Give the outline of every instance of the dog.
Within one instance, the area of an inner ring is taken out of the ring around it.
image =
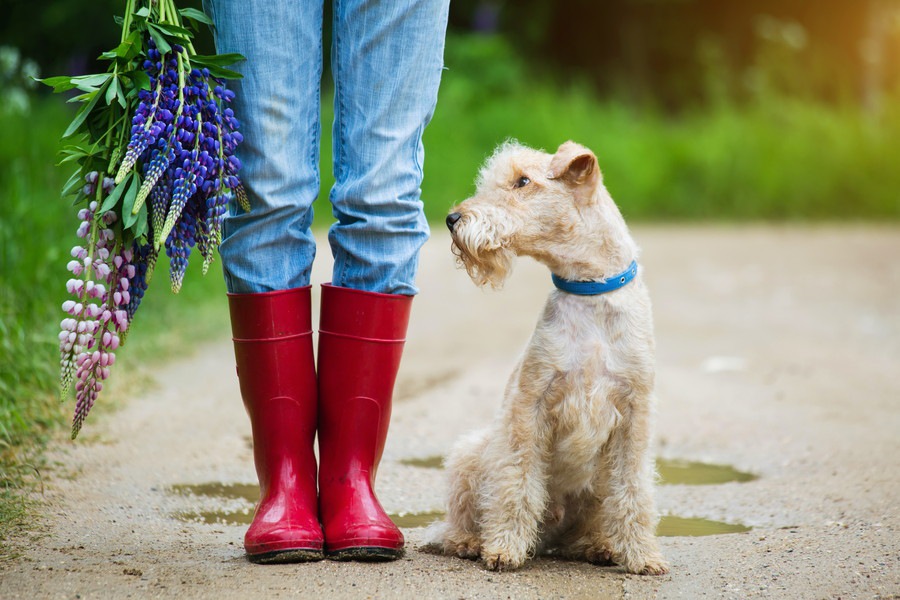
[[[446,220],[452,235],[452,250],[475,284],[500,288],[510,273],[515,256],[530,256],[548,267],[558,288],[551,292],[532,338],[507,384],[501,411],[491,426],[459,440],[448,457],[449,493],[447,516],[426,532],[426,549],[482,561],[487,569],[499,571],[520,568],[531,555],[546,553],[598,564],[619,564],[630,573],[658,575],[669,571],[654,534],[658,519],[653,498],[655,468],[651,448],[654,413],[654,343],[651,304],[637,261],[639,251],[621,214],[603,184],[596,156],[588,149],[571,141],[562,144],[553,156],[510,141],[499,147],[483,166],[477,178],[475,195],[452,209]]]

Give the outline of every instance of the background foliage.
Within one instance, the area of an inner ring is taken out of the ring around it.
[[[897,0],[603,0],[520,0],[516,2],[453,0],[441,95],[435,119],[427,131],[424,198],[429,216],[437,220],[472,191],[475,170],[496,144],[509,137],[553,151],[565,139],[579,140],[597,152],[606,182],[627,218],[649,220],[897,220],[900,215],[900,32]],[[22,518],[21,485],[36,482],[41,471],[40,445],[67,421],[68,406],[61,408],[55,394],[58,355],[56,341],[68,256],[78,222],[59,192],[71,172],[54,166],[59,137],[72,117],[72,106],[30,85],[30,77],[96,72],[95,57],[117,44],[119,32],[112,17],[123,9],[119,0],[50,0],[36,10],[33,1],[0,0],[0,367],[0,539]],[[205,279],[189,272],[183,293],[175,299],[164,286],[151,286],[112,382],[111,398],[134,393],[157,357],[180,356],[194,340],[225,335],[228,329],[221,275],[216,264]],[[329,224],[330,142],[326,137],[322,150],[323,191],[316,206],[318,226]],[[331,121],[330,93],[326,84],[322,119]],[[198,42],[198,52],[211,53],[211,37]],[[195,0],[178,6],[200,6]]]

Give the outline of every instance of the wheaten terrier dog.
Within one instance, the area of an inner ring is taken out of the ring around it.
[[[500,288],[517,255],[530,256],[549,267],[555,285],[532,337],[506,388],[502,409],[492,425],[461,440],[448,456],[449,496],[447,518],[429,529],[429,545],[449,555],[482,559],[487,569],[502,570],[518,568],[532,555],[545,552],[602,564],[618,563],[631,573],[662,574],[669,570],[654,536],[658,518],[653,502],[654,461],[650,451],[654,410],[654,341],[650,299],[637,264],[638,250],[618,209],[603,185],[595,154],[583,146],[567,141],[552,155],[509,142],[499,148],[480,171],[475,195],[450,211],[447,221],[453,240],[452,249],[475,283]]]

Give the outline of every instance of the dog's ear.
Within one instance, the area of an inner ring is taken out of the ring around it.
[[[548,176],[549,179],[557,179],[565,182],[572,187],[577,202],[582,203],[590,202],[601,179],[601,175],[597,159],[593,152],[581,145],[571,141],[567,141],[560,146],[551,160]]]

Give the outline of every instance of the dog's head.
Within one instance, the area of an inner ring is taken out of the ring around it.
[[[481,169],[477,178],[475,195],[451,209],[446,221],[452,235],[452,250],[475,283],[500,288],[511,271],[514,257],[518,255],[532,256],[562,276],[570,276],[571,269],[592,260],[602,242],[588,235],[596,223],[606,218],[601,207],[607,198],[596,156],[589,149],[573,142],[565,142],[553,155],[525,147],[515,142],[507,142],[498,148]]]

